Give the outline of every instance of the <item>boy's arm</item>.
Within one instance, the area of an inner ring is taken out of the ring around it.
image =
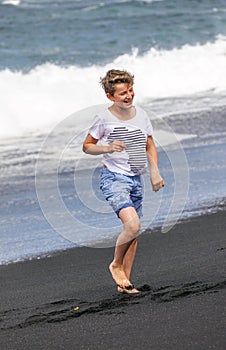
[[[115,141],[113,142],[109,145],[104,146],[100,145],[97,145],[98,139],[93,138],[90,134],[88,134],[83,144],[83,152],[93,155],[98,155],[106,153],[121,152],[125,149],[125,144],[121,141]]]
[[[147,140],[147,144],[146,147],[148,160],[150,164],[150,178],[152,185],[153,191],[157,191],[163,187],[164,187],[164,181],[160,175],[158,167],[158,156],[155,144],[152,136],[148,136]]]

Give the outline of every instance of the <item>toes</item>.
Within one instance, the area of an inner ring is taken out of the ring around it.
[[[118,289],[117,287],[119,293],[130,294],[136,294],[141,292],[135,288],[134,287],[133,285],[128,285],[130,286],[127,286],[123,288],[119,286],[118,285]]]

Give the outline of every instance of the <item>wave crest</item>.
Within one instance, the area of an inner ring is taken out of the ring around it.
[[[112,68],[125,69],[131,72],[135,75],[136,102],[140,103],[154,99],[164,98],[181,97],[211,90],[215,93],[226,91],[226,80],[222,78],[226,75],[226,37],[218,36],[215,42],[208,42],[204,45],[198,44],[194,46],[186,45],[181,48],[176,48],[172,50],[157,50],[152,48],[143,55],[139,55],[138,49],[134,48],[130,54],[121,55],[111,62],[103,66],[80,67],[76,66],[63,67],[48,63],[39,66],[27,73],[19,71],[14,72],[7,69],[0,72],[0,94],[5,97],[0,107],[1,136],[14,135],[33,130],[42,130],[53,126],[63,118],[74,112],[92,105],[106,103],[106,98],[99,85],[99,78],[104,75],[107,70]]]

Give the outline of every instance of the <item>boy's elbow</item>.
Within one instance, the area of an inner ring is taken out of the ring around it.
[[[90,154],[90,147],[91,149],[93,145],[94,146],[98,141],[98,140],[93,138],[89,133],[83,143],[82,150],[85,153]]]
[[[84,143],[82,149],[83,152],[87,154],[93,154],[90,152],[90,148],[91,150],[93,145],[89,143]]]
[[[82,147],[82,151],[85,153],[87,153],[88,148],[86,144],[84,143]]]

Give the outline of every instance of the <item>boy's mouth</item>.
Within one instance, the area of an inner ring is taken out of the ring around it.
[[[132,99],[128,100],[124,100],[124,103],[127,104],[131,104],[132,103]]]

